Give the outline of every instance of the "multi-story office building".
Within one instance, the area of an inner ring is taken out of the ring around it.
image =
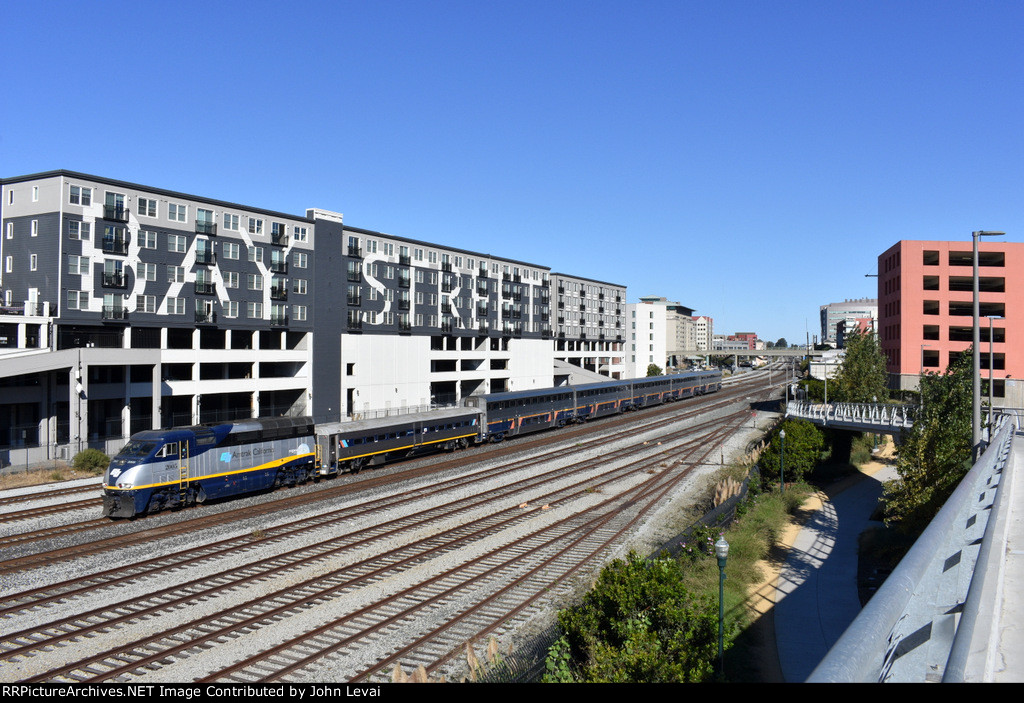
[[[713,318],[706,316],[693,316],[693,321],[694,349],[705,353],[712,351],[712,340],[714,335],[713,328]]]
[[[56,171],[0,180],[0,303],[0,447],[38,446],[44,458],[64,456],[90,443],[116,450],[118,441],[141,429],[255,416],[311,414],[319,420],[335,420],[380,411],[457,402],[469,394],[553,386],[555,357],[585,364],[608,376],[623,375],[624,287],[551,272],[548,267],[347,226],[340,214],[316,208],[294,215],[69,171]],[[554,290],[563,306],[556,331],[552,321]]]
[[[973,339],[973,261],[972,242],[901,241],[878,257],[879,336],[882,350],[887,357],[891,388],[916,389],[921,372],[943,372],[952,361],[970,347]],[[1019,408],[1024,403],[1024,319],[1024,244],[982,240],[979,250],[980,347],[982,378],[988,378],[990,339],[990,325],[994,384],[993,393],[996,404]]]
[[[874,323],[878,318],[878,299],[863,298],[861,299],[848,299],[840,303],[831,303],[820,307],[821,342],[841,347],[840,331],[847,333],[855,329],[862,329],[866,326],[870,329],[874,328]]]
[[[655,364],[664,370],[684,365],[688,357],[697,350],[697,327],[692,309],[661,296],[642,296],[639,303],[627,306],[630,322],[630,349],[629,362],[631,375],[644,377],[650,364]]]

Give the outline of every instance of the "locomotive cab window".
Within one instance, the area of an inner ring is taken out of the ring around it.
[[[154,455],[158,458],[173,457],[178,457],[178,443],[171,443],[170,444],[166,444]]]

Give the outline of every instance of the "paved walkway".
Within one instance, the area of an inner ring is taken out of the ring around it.
[[[787,561],[780,573],[776,588],[774,616],[777,649],[783,676],[786,682],[803,682],[861,610],[857,582],[858,554],[858,537],[871,523],[870,518],[882,493],[882,482],[897,477],[892,466],[885,466],[862,478],[824,502],[798,534],[788,553]]]

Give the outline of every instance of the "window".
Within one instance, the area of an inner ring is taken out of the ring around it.
[[[150,295],[138,295],[136,298],[136,312],[152,313],[156,313],[156,296]]]
[[[168,217],[171,221],[178,222],[187,222],[187,206],[183,204],[172,203],[168,203]]]
[[[87,310],[89,303],[89,293],[86,291],[81,291],[69,290],[67,293],[67,308],[71,310]]]
[[[221,302],[224,316],[230,318],[237,318],[239,309],[237,301],[226,300]]]
[[[248,230],[250,234],[257,235],[263,235],[263,230],[264,222],[262,219],[254,218],[249,217],[248,222]]]
[[[228,288],[239,288],[240,277],[238,272],[223,272],[225,287]]]
[[[167,313],[174,315],[185,315],[185,298],[172,297],[167,299],[168,304]]]
[[[259,274],[247,274],[247,288],[250,290],[263,290],[263,276]]]
[[[308,258],[308,254],[300,252],[295,252],[293,256],[293,263],[296,268],[307,268]]]
[[[239,231],[239,216],[235,214],[224,213],[223,218],[223,225],[225,230],[234,231]]]
[[[415,260],[422,261],[423,259],[423,250],[418,248],[417,247],[414,251],[414,256]]]
[[[248,260],[251,262],[263,262],[263,247],[248,247]]]
[[[185,279],[185,271],[184,267],[171,265],[167,265],[168,281],[170,283],[183,283]]]
[[[70,188],[70,203],[78,205],[87,206],[91,205],[92,192],[91,188],[72,185]]]
[[[308,235],[307,228],[303,227],[295,226],[293,230],[294,241],[300,242],[304,242],[308,241]]]
[[[37,237],[39,230],[39,225],[38,220],[33,219],[31,222],[31,237]]]
[[[223,256],[226,259],[238,260],[240,256],[240,247],[238,243],[230,242],[225,242],[222,247]]]
[[[168,234],[168,251],[180,253],[185,253],[187,249],[187,239],[184,235]]]
[[[307,293],[307,279],[293,279],[293,292],[297,294],[303,294],[303,295]]]
[[[6,239],[13,239],[13,223],[9,222],[6,225]]]
[[[263,319],[263,304],[258,302],[247,302],[247,317],[253,319]]]
[[[39,187],[37,186],[33,186],[32,189],[32,200],[33,202],[37,202],[39,197]]]
[[[307,307],[303,305],[297,305],[292,307],[293,312],[295,321],[306,321],[307,317]]]
[[[394,247],[393,243],[384,242],[382,243],[383,251],[384,256],[394,256]]]
[[[157,265],[154,263],[140,263],[139,265],[138,274],[141,279],[148,281],[156,281],[157,271]]]
[[[37,254],[30,254],[30,271],[37,271]]]
[[[438,261],[438,257],[437,252],[433,251],[428,251],[428,262],[435,265]]]
[[[138,206],[137,211],[139,215],[150,217],[157,217],[157,203],[154,199],[140,197],[138,200]]]
[[[377,253],[377,240],[366,240],[366,253]]]
[[[72,275],[87,275],[89,272],[89,258],[75,255],[68,255],[68,273]]]
[[[137,237],[137,242],[140,249],[157,249],[157,234],[155,231],[139,230]]]

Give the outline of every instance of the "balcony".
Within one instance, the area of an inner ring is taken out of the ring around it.
[[[361,318],[355,317],[349,317],[347,321],[347,329],[354,331],[361,331],[363,326]]]
[[[200,234],[213,236],[217,235],[217,225],[215,222],[205,221],[199,221],[197,220],[195,224],[195,233]]]
[[[411,333],[411,323],[407,320],[400,320],[398,324],[398,329],[399,333],[403,334],[407,334]]]
[[[441,321],[440,328],[442,332],[451,333],[453,329],[453,323],[451,319],[445,319]]]
[[[272,327],[287,327],[289,324],[289,316],[285,314],[272,315],[269,322]]]
[[[271,244],[279,246],[287,246],[289,242],[288,235],[284,231],[276,230],[271,232]]]
[[[104,235],[102,242],[102,251],[105,253],[120,255],[127,255],[129,246],[127,238],[120,236],[116,236]]]
[[[361,306],[361,295],[347,295],[347,305],[356,307]]]
[[[288,264],[286,259],[279,259],[277,260],[272,260],[270,264],[270,270],[272,273],[285,274],[288,272]]]
[[[351,257],[358,258],[362,258],[362,251],[360,246],[356,245],[349,245],[347,248],[347,255]]]
[[[104,205],[104,219],[121,223],[127,223],[129,220],[129,210],[122,205]]]
[[[452,264],[449,262],[442,262],[441,265],[441,271],[447,272],[451,272],[452,270]]]
[[[196,281],[194,285],[194,292],[198,295],[215,295],[215,284],[211,282],[201,281]]]
[[[444,281],[441,285],[441,292],[445,293],[449,293],[453,290],[452,283],[448,281]]]
[[[488,308],[486,304],[482,305],[478,305],[476,309],[476,317],[481,318],[486,318],[488,315]]]
[[[481,284],[483,285],[477,285],[476,292],[478,296],[488,296],[488,289],[486,283]]]
[[[102,312],[102,319],[106,320],[123,321],[128,320],[128,313],[127,309],[120,305],[108,306],[104,305]]]
[[[287,284],[283,286],[271,286],[270,291],[270,296],[271,300],[284,301],[288,300],[288,291]]]
[[[406,254],[399,254],[398,261],[399,265],[408,266],[411,264],[411,259],[410,255]]]
[[[478,335],[482,335],[486,336],[488,334],[489,328],[486,322],[479,322],[478,325]]]
[[[362,278],[362,274],[360,270],[355,270],[349,269],[347,273],[347,280],[350,282],[360,282]]]
[[[194,319],[197,324],[215,324],[217,321],[217,314],[212,311],[196,311]]]
[[[477,274],[479,278],[488,278],[488,270],[486,266],[482,265],[478,270]]]
[[[411,305],[409,299],[400,299],[398,302],[398,309],[404,311],[410,310]]]
[[[216,264],[216,255],[214,252],[207,250],[196,250],[196,264],[211,265]]]
[[[109,273],[103,273],[103,287],[114,288],[125,288],[127,287],[125,278],[123,272]]]

